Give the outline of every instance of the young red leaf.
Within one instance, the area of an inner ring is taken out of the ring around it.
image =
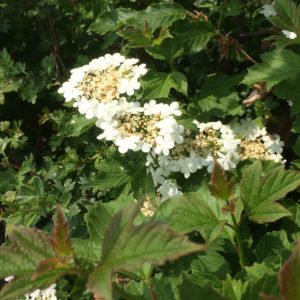
[[[61,207],[59,205],[56,210],[56,215],[53,229],[52,234],[51,243],[55,252],[57,256],[61,258],[72,257],[73,255],[73,251],[70,240],[69,235],[69,229],[67,221],[66,221]]]
[[[235,189],[234,182],[233,180],[229,181],[225,172],[220,165],[215,159],[214,161],[214,167],[209,187],[211,193],[215,198],[226,201],[229,201],[230,199],[234,194]]]

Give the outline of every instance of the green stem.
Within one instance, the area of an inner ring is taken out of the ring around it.
[[[149,154],[151,158],[152,158],[156,168],[158,168],[160,166],[157,159],[150,150]]]
[[[238,224],[234,215],[232,213],[232,220],[234,225],[235,235],[236,240],[237,244],[238,256],[239,256],[240,264],[242,268],[242,270],[245,266],[245,256],[243,247],[242,242],[242,241],[239,229]]]

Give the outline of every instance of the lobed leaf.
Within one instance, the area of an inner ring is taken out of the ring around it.
[[[262,63],[257,64],[249,68],[248,69],[248,73],[245,77],[242,82],[245,84],[249,85],[260,82],[266,82],[267,88],[271,88],[277,84],[282,81],[290,78],[299,74],[300,72],[300,56],[291,51],[287,50],[277,51],[279,50],[274,50],[261,55]]]
[[[272,169],[268,168],[264,169],[260,161],[257,161],[243,171],[241,183],[240,194],[241,199],[244,205],[245,210],[250,220],[255,222],[262,223],[273,222],[281,218],[290,214],[285,208],[276,202],[284,197],[288,193],[297,188],[300,184],[300,173],[296,171],[288,171],[284,170],[283,166],[276,167]]]
[[[185,75],[179,72],[166,73],[156,72],[150,72],[143,78],[143,84],[144,88],[143,97],[146,99],[161,98],[168,97],[172,88],[185,95],[187,95],[187,90],[188,84]]]
[[[169,225],[154,221],[138,225],[134,225],[134,220],[139,210],[139,204],[137,203],[123,209],[114,216],[105,236],[103,243],[102,261],[99,267],[94,270],[89,277],[88,284],[88,289],[97,296],[101,296],[108,300],[112,299],[112,294],[111,277],[112,273],[121,270],[128,270],[130,271],[138,269],[145,263],[163,264],[166,260],[175,259],[186,254],[206,249],[203,245],[199,245],[189,242],[186,237],[175,232]]]
[[[180,4],[176,3],[160,2],[162,3],[153,4],[147,7],[145,10],[137,12],[135,16],[133,16],[126,21],[127,24],[133,26],[137,28],[143,28],[147,22],[148,25],[153,33],[157,29],[162,27],[166,28],[172,25],[176,21],[184,19],[186,14],[184,8]]]
[[[222,208],[217,204],[217,200],[210,196],[206,194],[204,189],[201,189],[201,191],[197,193],[189,193],[176,199],[172,199],[172,201],[177,201],[175,208],[171,216],[171,224],[174,228],[180,232],[187,233],[192,232],[194,229],[200,232],[208,244],[209,244],[220,235],[223,229],[225,224],[225,220],[220,220],[217,216],[215,212],[212,208],[213,204],[214,205],[218,206],[217,210]]]

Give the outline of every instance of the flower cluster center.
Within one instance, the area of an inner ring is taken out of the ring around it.
[[[267,152],[263,143],[259,141],[255,140],[254,141],[248,140],[242,140],[240,144],[240,156],[242,160],[245,160],[249,158],[263,159],[266,160],[271,159],[270,156],[271,155]]]
[[[83,96],[88,100],[96,99],[102,103],[106,103],[110,102],[114,99],[119,98],[120,95],[119,90],[120,83],[123,78],[128,78],[132,77],[132,73],[131,69],[127,68],[121,68],[111,67],[103,71],[98,70],[93,72],[88,72],[84,77],[77,87],[81,91],[83,92]]]
[[[221,136],[220,132],[217,131],[211,128],[207,128],[201,133],[196,136],[194,141],[193,142],[193,151],[200,155],[207,155],[208,153],[215,154],[221,149],[221,142],[220,140]]]
[[[136,114],[127,114],[123,115],[118,118],[118,123],[120,124],[118,128],[120,132],[123,136],[128,137],[133,135],[137,135],[142,141],[149,143],[154,146],[156,145],[155,139],[159,134],[159,129],[156,125],[162,118],[160,114],[156,115],[145,115],[142,113],[138,113]]]

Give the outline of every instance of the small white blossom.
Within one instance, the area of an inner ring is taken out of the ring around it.
[[[294,39],[297,38],[297,34],[294,32],[289,31],[285,30],[282,30],[282,32],[286,37],[290,39]]]
[[[165,180],[164,182],[157,190],[161,195],[161,201],[164,201],[170,198],[177,197],[182,195],[182,193],[179,189],[176,182],[171,180]]]
[[[240,139],[236,138],[235,134],[229,126],[222,124],[220,121],[216,122],[200,123],[197,121],[193,121],[198,126],[200,135],[199,134],[197,138],[197,143],[198,147],[202,148],[204,152],[201,156],[202,158],[202,164],[207,167],[208,172],[212,172],[214,164],[213,156],[214,156],[224,170],[229,170],[234,169],[236,165],[239,160],[238,148],[240,143]]]
[[[57,300],[56,293],[56,284],[54,284],[49,287],[49,288],[42,290],[38,289],[33,292],[30,294],[25,295],[26,299],[27,300]]]
[[[271,4],[267,4],[263,5],[261,11],[260,9],[260,13],[264,15],[267,18],[273,16],[277,16],[277,13],[274,7],[274,2]]]
[[[4,281],[9,282],[13,280],[14,278],[14,276],[9,276],[7,277],[6,278],[5,276]]]

